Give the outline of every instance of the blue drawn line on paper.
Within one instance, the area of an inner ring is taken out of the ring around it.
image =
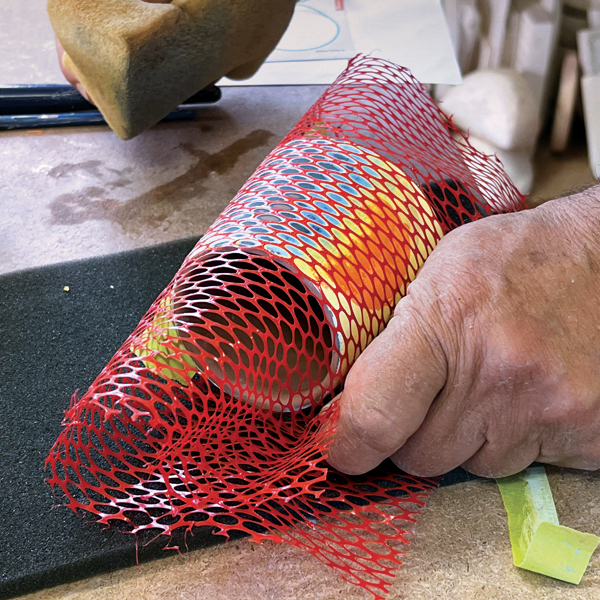
[[[350,58],[355,55],[354,46],[345,11],[335,11],[333,0],[302,0],[297,3],[294,15],[288,28],[277,47],[268,58],[266,62],[284,62],[307,61]]]
[[[336,29],[335,33],[332,38],[325,42],[319,45],[313,47],[309,47],[300,49],[289,49],[278,46],[277,49],[282,52],[313,51],[326,46],[332,43],[339,37],[340,31],[340,25],[333,19],[321,11],[312,7],[306,6],[302,6],[303,9],[306,9],[326,19],[332,23]]]

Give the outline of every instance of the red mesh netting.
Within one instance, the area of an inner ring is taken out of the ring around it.
[[[358,56],[278,147],[272,151],[199,243],[128,339],[81,399],[74,399],[47,462],[50,484],[74,511],[129,532],[151,530],[161,535],[209,524],[222,533],[240,529],[258,540],[267,538],[299,545],[341,571],[342,576],[381,597],[388,587],[406,541],[405,530],[435,482],[379,470],[364,477],[346,477],[328,468],[324,461],[329,441],[322,424],[336,417],[336,409],[320,410],[341,388],[351,364],[384,327],[407,286],[444,233],[462,223],[496,212],[521,209],[524,202],[495,159],[478,154],[451,124],[408,71],[380,60]]]

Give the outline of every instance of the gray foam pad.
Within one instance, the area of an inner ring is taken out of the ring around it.
[[[60,430],[63,414],[75,389],[85,391],[137,324],[147,309],[172,278],[196,240],[187,239],[152,248],[92,259],[49,266],[0,276],[0,513],[2,517],[0,532],[0,600],[137,563],[136,542],[132,536],[102,529],[79,519],[66,508],[58,507],[44,478],[44,461]],[[200,528],[185,541],[190,549],[207,546],[224,539],[213,535],[210,528]],[[163,548],[169,540],[160,539],[146,546],[139,544],[140,562],[169,555]],[[473,477],[457,469],[443,478],[443,484],[457,483]]]

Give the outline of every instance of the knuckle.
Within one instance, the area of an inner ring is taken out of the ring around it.
[[[561,384],[549,409],[546,412],[548,418],[555,422],[566,424],[580,425],[585,429],[590,423],[598,422],[598,412],[599,400],[598,393],[594,386],[589,386],[586,382],[578,381],[566,381]]]
[[[483,306],[487,304],[490,297],[490,272],[473,257],[464,257],[460,259],[455,255],[450,263],[441,264],[428,272],[422,272],[409,287],[407,295],[396,307],[395,316],[406,314],[416,323],[426,328],[431,322],[437,328],[447,326],[455,329],[463,323],[470,323],[479,321]]]
[[[392,332],[397,328],[414,339],[419,338],[426,342],[423,346],[423,350],[428,352],[428,356],[424,356],[432,367],[439,369],[436,375],[445,379],[450,372],[459,371],[463,373],[473,371],[481,361],[481,356],[484,350],[485,312],[482,308],[483,300],[475,298],[472,291],[463,292],[459,285],[448,285],[444,291],[432,286],[420,286],[412,296],[408,296],[400,302],[393,317],[388,326]]]
[[[406,337],[423,340],[435,351],[441,350],[440,337],[444,337],[444,333],[450,320],[444,317],[435,300],[431,298],[425,293],[420,293],[413,296],[408,296],[401,300],[397,306],[394,315],[385,330],[395,336],[400,344]]]

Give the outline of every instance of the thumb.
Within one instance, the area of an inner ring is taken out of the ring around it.
[[[347,474],[361,474],[374,468],[382,461],[396,452],[419,427],[425,418],[431,404],[446,382],[446,357],[436,337],[434,323],[427,323],[426,311],[413,309],[413,298],[409,295],[399,303],[394,316],[384,331],[367,348],[350,370],[339,403],[339,419],[329,452],[328,462],[335,468]]]
[[[71,69],[67,66],[66,61],[67,55],[60,41],[56,37],[55,40],[58,58],[60,68],[63,74],[69,83],[78,90],[81,95],[89,102],[91,101],[84,86],[78,79]]]

